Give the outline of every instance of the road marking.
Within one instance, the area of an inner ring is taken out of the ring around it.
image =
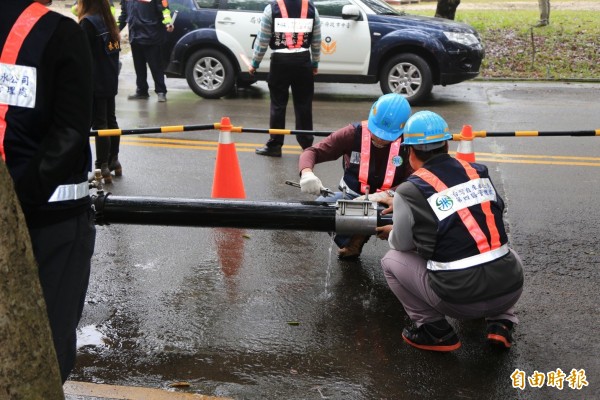
[[[158,389],[128,386],[121,386],[72,381],[67,381],[63,386],[64,395],[77,396],[87,396],[97,398],[109,399],[146,400],[232,400],[228,398],[207,396],[198,394],[177,392]]]
[[[508,154],[475,152],[476,162],[493,162],[519,164],[571,166],[600,167],[600,157],[564,156],[542,155],[514,154]],[[213,141],[193,139],[185,139],[123,136],[121,139],[122,144],[131,146],[148,147],[158,147],[165,148],[216,151],[218,147],[218,141]],[[240,152],[254,152],[256,147],[262,147],[264,144],[236,142],[236,150]],[[284,145],[282,149],[284,154],[299,155],[302,151],[300,146],[294,145]],[[450,154],[456,154],[451,151]]]
[[[577,166],[583,166],[600,167],[600,157],[563,156],[541,155],[511,154],[487,153],[479,153],[475,153],[476,162],[481,161],[506,163],[529,164],[554,165]]]
[[[207,150],[212,151],[216,151],[219,143],[216,141],[210,141],[187,139],[148,138],[132,137],[121,137],[121,144],[143,147],[156,147],[180,149]],[[245,143],[235,142],[236,150],[242,152],[254,152],[256,147],[262,147],[264,144],[250,143]],[[283,151],[287,154],[301,154],[302,150],[300,146],[292,145],[283,145]]]

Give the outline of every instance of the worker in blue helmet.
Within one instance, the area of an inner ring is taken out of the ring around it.
[[[405,126],[403,147],[408,148],[408,160],[414,171],[397,189],[393,202],[388,202],[393,213],[393,225],[378,228],[380,238],[387,238],[391,248],[382,259],[382,268],[389,287],[400,301],[415,326],[404,329],[402,335],[405,342],[419,349],[437,351],[453,351],[461,346],[460,340],[446,318],[466,319],[487,318],[487,342],[505,349],[511,348],[513,342],[512,333],[514,325],[519,322],[513,308],[521,295],[524,281],[522,263],[517,253],[508,246],[508,239],[503,221],[504,203],[493,185],[486,166],[455,159],[448,154],[448,141],[452,138],[446,121],[439,115],[429,111],[420,111],[410,117]]]
[[[322,141],[304,150],[299,159],[300,183],[302,192],[318,196],[325,187],[313,171],[316,164],[343,158],[344,173],[339,185],[339,190],[345,190],[345,199],[362,199],[368,190],[370,200],[374,201],[391,196],[394,190],[412,171],[405,159],[404,152],[400,145],[405,124],[412,111],[407,100],[399,94],[392,93],[381,96],[372,106],[367,120],[351,124],[334,132]],[[337,235],[334,240],[340,248],[338,255],[341,259],[357,258],[369,237],[363,235],[345,236]],[[339,191],[332,196],[318,197],[318,201],[334,202],[344,197],[344,191]]]

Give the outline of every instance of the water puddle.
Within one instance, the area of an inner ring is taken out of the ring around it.
[[[94,325],[88,325],[77,329],[77,348],[78,350],[86,346],[103,347],[107,347],[105,335]]]

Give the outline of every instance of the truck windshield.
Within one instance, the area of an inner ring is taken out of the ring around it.
[[[378,15],[399,15],[403,14],[393,8],[385,2],[381,0],[363,0],[363,3],[371,9]]]

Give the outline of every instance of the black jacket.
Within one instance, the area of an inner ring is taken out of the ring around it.
[[[94,92],[94,97],[113,97],[117,95],[118,89],[119,59],[120,43],[112,41],[107,28],[100,15],[85,16],[80,23],[87,36],[92,53],[93,60]]]
[[[33,227],[54,223],[78,214],[89,208],[91,200],[87,197],[78,200],[48,203],[50,197],[59,185],[86,181],[91,165],[91,154],[89,144],[92,105],[91,56],[87,39],[78,24],[71,19],[50,11],[41,18],[23,42],[16,64],[37,67],[36,99],[34,108],[9,106],[6,116],[7,127],[3,143],[5,148],[6,164],[15,183],[15,188],[29,226]],[[0,49],[4,48],[6,39],[15,21],[31,1],[9,1],[3,3],[0,15]]]
[[[163,23],[163,10],[167,9],[160,0],[141,1],[137,0],[121,0],[121,13],[118,20],[121,31],[127,24],[129,33],[129,42],[144,45],[159,45],[165,42],[167,32]]]

